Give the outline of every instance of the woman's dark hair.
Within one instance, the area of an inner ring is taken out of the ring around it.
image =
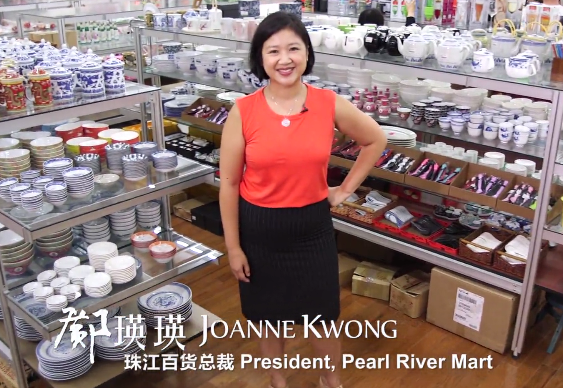
[[[261,80],[266,80],[270,78],[265,71],[263,65],[262,51],[264,43],[273,35],[284,29],[289,29],[299,36],[304,43],[308,52],[308,56],[307,65],[303,75],[307,75],[311,73],[314,65],[315,59],[313,50],[309,35],[304,25],[298,17],[283,11],[279,11],[269,15],[263,20],[259,24],[254,34],[251,44],[249,55],[249,64],[251,72]]]
[[[375,8],[363,10],[358,19],[358,23],[361,25],[368,24],[375,24],[379,26],[384,25],[384,15],[380,10]]]

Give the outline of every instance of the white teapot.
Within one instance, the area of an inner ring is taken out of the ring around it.
[[[435,51],[438,63],[441,68],[449,70],[456,70],[460,68],[469,54],[469,47],[464,42],[454,38],[448,38],[437,44]]]
[[[493,70],[495,66],[494,54],[486,49],[481,49],[473,52],[472,67],[472,71],[481,73],[488,72]]]
[[[344,33],[337,29],[332,29],[326,31],[323,35],[323,44],[327,49],[332,50],[339,50],[342,46],[344,38]]]
[[[350,33],[345,35],[344,34],[344,39],[342,45],[344,51],[348,54],[355,54],[359,53],[364,46],[364,35]]]
[[[438,38],[435,34],[429,33],[423,33],[422,36],[426,41],[430,42],[430,51],[428,55],[427,59],[436,59],[435,50],[436,45],[440,43],[441,39],[442,38]]]
[[[534,59],[529,58],[522,56],[516,56],[509,58],[505,58],[505,68],[506,72],[509,77],[519,79],[523,78],[527,78],[535,75],[539,70],[535,63]]]
[[[472,55],[473,53],[483,48],[482,42],[474,38],[470,31],[466,31],[460,35],[460,38],[468,44],[471,50],[470,49],[470,54],[467,59],[471,61]]]
[[[497,23],[494,27],[491,39],[491,46],[490,50],[493,52],[495,59],[495,64],[498,66],[505,64],[505,59],[517,55],[520,49],[520,42],[516,35],[514,25],[512,21],[508,19],[504,19],[497,22]],[[497,27],[501,22],[506,22],[511,27],[512,31],[510,32],[504,30],[497,32]]]
[[[399,51],[404,58],[407,63],[419,65],[423,63],[426,58],[427,58],[431,51],[430,46],[431,42],[425,40],[421,35],[417,34],[412,34],[403,42],[399,39],[397,39],[397,46]]]
[[[527,35],[522,38],[520,48],[520,53],[527,52],[532,52],[538,55],[539,59],[543,62],[548,56],[551,49],[551,45],[547,37],[542,36],[538,35]]]

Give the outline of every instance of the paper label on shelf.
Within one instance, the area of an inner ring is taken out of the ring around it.
[[[458,287],[457,292],[453,320],[458,323],[474,330],[479,331],[482,318],[484,302],[484,298],[478,295]]]

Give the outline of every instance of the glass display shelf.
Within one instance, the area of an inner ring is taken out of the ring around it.
[[[138,261],[136,278],[126,284],[119,285],[113,284],[109,295],[99,298],[93,298],[84,294],[73,302],[69,303],[68,307],[73,307],[79,311],[84,310],[86,314],[90,314],[101,309],[108,309],[120,306],[160,287],[164,284],[195,270],[199,270],[206,264],[215,263],[224,254],[172,231],[167,231],[159,234],[159,239],[174,242],[177,246],[178,251],[172,261],[165,264],[158,263],[151,257],[149,252],[143,252],[130,245],[119,250],[119,255],[129,255],[135,257]],[[18,287],[10,292],[8,296],[9,303],[15,314],[33,327],[47,339],[64,325],[59,320],[67,315],[61,312],[50,315],[47,320],[33,314],[36,310],[20,302],[23,295],[22,287]]]
[[[139,181],[129,181],[122,179],[111,186],[95,184],[94,191],[85,198],[77,199],[70,199],[63,205],[56,208],[46,202],[42,212],[30,213],[10,202],[0,200],[0,222],[24,238],[28,242],[57,231],[62,230],[147,201],[159,198],[212,179],[215,168],[179,157],[179,165],[176,171],[165,173],[158,172],[150,167],[147,177]]]
[[[160,88],[152,86],[147,86],[135,83],[127,82],[125,91],[123,93],[107,94],[104,96],[94,98],[76,97],[73,101],[63,104],[54,104],[49,107],[29,107],[26,111],[9,113],[5,107],[0,107],[0,135],[8,135],[19,130],[39,126],[48,122],[56,122],[73,117],[78,117],[112,110],[116,108],[116,105],[123,106],[132,106],[139,103],[151,101],[151,93],[158,92]]]
[[[416,69],[416,77],[448,82],[468,87],[477,87],[494,90],[509,90],[513,93],[530,97],[552,100],[554,91],[563,90],[563,83],[551,82],[550,77],[551,69],[549,65],[544,65],[541,71],[536,76],[525,79],[516,79],[508,77],[503,67],[499,67],[488,73],[477,73],[471,71],[470,60],[460,70],[451,70],[441,69],[435,60],[428,60],[422,65],[412,65],[405,62],[402,56],[393,56],[386,54],[348,54],[342,51],[333,51],[321,46],[314,49],[317,61],[364,68],[389,73],[397,73],[406,74]],[[157,28],[139,27],[142,35],[165,39],[171,39],[198,44],[207,44],[236,49],[249,49],[249,41],[237,39],[231,36],[225,36],[218,32],[202,33],[190,32],[172,28]]]

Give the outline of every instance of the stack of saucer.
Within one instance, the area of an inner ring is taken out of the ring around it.
[[[177,153],[173,151],[164,150],[162,151],[158,151],[152,154],[153,164],[155,169],[160,172],[170,172],[176,169],[178,165]]]
[[[63,171],[73,167],[73,163],[72,159],[68,158],[54,158],[56,159],[51,159],[43,163],[43,169],[44,175],[52,177],[60,180],[63,176]]]
[[[24,294],[23,297],[17,299],[18,304],[32,316],[39,321],[43,323],[45,322],[49,322],[54,314],[55,313],[45,308],[44,302],[39,302],[35,301],[33,296]],[[42,335],[24,320],[14,315],[14,324],[17,337],[30,341],[42,341]]]
[[[54,178],[49,176],[42,176],[37,178],[33,181],[32,185],[34,189],[38,189],[41,190],[45,195],[45,186],[49,183],[54,181]]]
[[[116,244],[109,242],[98,242],[92,244],[88,246],[87,251],[90,265],[98,271],[105,271],[105,262],[110,259],[118,256],[118,248]]]
[[[56,206],[62,205],[66,202],[68,198],[67,187],[66,183],[63,181],[53,181],[48,183],[44,187],[45,195],[50,203]]]
[[[37,278],[37,282],[38,282],[43,286],[49,286],[52,280],[56,278],[57,274],[56,271],[52,270],[47,270],[38,274]]]
[[[120,238],[129,238],[130,235],[136,231],[137,225],[135,206],[110,215],[111,227],[111,233],[116,236]]]
[[[59,343],[54,340],[42,340],[38,345],[35,352],[38,362],[38,373],[47,380],[62,381],[73,380],[85,374],[91,369],[93,365],[90,361],[91,338],[88,335],[79,346],[75,344],[74,333],[64,333]]]
[[[89,265],[80,265],[75,267],[70,270],[68,276],[72,284],[78,285],[82,287],[84,284],[84,279],[89,275],[95,273],[95,268]]]
[[[106,146],[106,154],[108,169],[112,172],[117,173],[121,173],[123,169],[122,158],[127,155],[131,154],[131,149],[129,145],[124,143],[117,143],[115,144],[110,144]]]
[[[131,154],[122,157],[123,169],[124,178],[132,181],[136,181],[144,179],[147,175],[148,171],[148,162],[149,158],[142,154]]]
[[[74,158],[75,165],[79,167],[87,167],[91,168],[94,174],[99,174],[101,171],[101,162],[100,155],[91,153],[92,154],[84,154],[76,156]]]
[[[84,237],[87,243],[92,244],[100,242],[104,242],[109,240],[111,236],[110,231],[109,222],[107,218],[102,217],[82,224]]]
[[[146,156],[151,160],[151,155],[158,150],[158,146],[156,142],[151,142],[145,141],[147,142],[140,142],[133,145],[132,146],[133,153],[142,154]]]
[[[109,294],[112,290],[112,279],[110,275],[104,272],[97,272],[87,276],[84,280],[84,288],[86,295],[95,298],[100,298],[105,296]]]
[[[137,305],[141,314],[145,319],[145,323],[150,327],[157,327],[158,323],[158,316],[167,317],[171,315],[175,316],[181,315],[181,322],[185,322],[191,317],[192,311],[192,292],[190,288],[182,283],[174,282],[174,283],[164,286],[148,294],[141,296],[137,301]]]
[[[23,286],[23,290],[24,294],[29,295],[33,295],[34,290],[39,287],[42,287],[42,284],[38,282],[32,282],[28,283]]]
[[[117,256],[109,259],[105,262],[104,267],[105,273],[111,276],[111,282],[115,284],[124,284],[129,282],[136,277],[136,263],[135,259],[131,256],[123,255],[125,256]]]
[[[92,169],[88,167],[73,167],[75,168],[70,168],[65,171],[62,176],[67,185],[67,190],[70,197],[75,198],[83,198],[88,196],[94,189],[94,174]]]
[[[25,191],[29,190],[31,187],[31,185],[26,183],[17,183],[10,186],[10,192],[11,200],[14,204],[18,205],[22,205],[21,198],[21,194]]]
[[[67,277],[57,277],[51,281],[50,286],[55,290],[55,294],[60,294],[60,292],[61,288],[65,286],[70,284],[70,279]]]
[[[43,206],[43,194],[41,190],[35,189],[29,189],[21,193],[21,202],[23,209],[28,211],[33,212],[40,210]],[[25,184],[28,185],[30,184]]]
[[[120,319],[115,317],[107,321],[107,328],[111,334],[108,336],[96,336],[94,339],[94,347],[95,355],[103,360],[114,361],[124,360],[127,355],[138,354],[141,350],[139,343],[142,346],[146,344],[147,329],[144,322],[138,323],[134,319],[127,317]],[[124,340],[121,339],[124,332],[132,334],[131,338]]]
[[[161,224],[161,216],[160,203],[153,201],[149,201],[136,206],[137,223],[142,229],[149,230],[155,228]]]
[[[60,295],[66,296],[68,303],[70,303],[77,299],[81,296],[81,286],[77,284],[70,284],[66,286],[65,286],[60,289]]]
[[[80,258],[73,256],[66,256],[58,259],[54,262],[54,266],[53,268],[59,277],[68,277],[69,273],[71,269],[80,265]]]
[[[40,302],[44,302],[50,297],[54,295],[54,290],[52,287],[48,286],[44,286],[40,287],[37,287],[33,292],[33,296],[35,301]]]
[[[40,177],[41,175],[41,170],[37,169],[38,170],[29,170],[25,171],[20,174],[20,182],[24,183],[28,183],[32,184],[35,179]]]
[[[11,198],[10,187],[13,185],[18,183],[18,179],[16,178],[8,178],[0,180],[0,197],[4,200],[10,202],[11,202]]]
[[[68,305],[68,301],[66,297],[67,296],[59,295],[53,295],[46,299],[46,306],[50,311],[59,312]]]

